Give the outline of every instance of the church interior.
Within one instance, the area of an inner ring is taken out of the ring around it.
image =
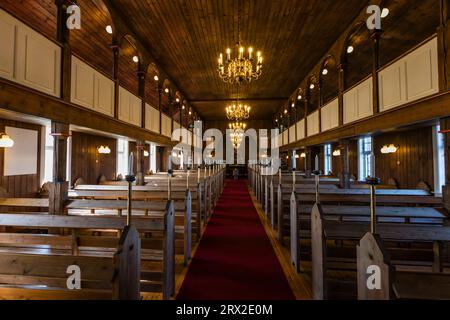
[[[415,300],[450,300],[450,0],[133,0],[0,0],[0,300],[171,300],[182,301]]]

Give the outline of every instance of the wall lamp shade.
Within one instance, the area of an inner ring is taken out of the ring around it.
[[[107,146],[101,146],[97,149],[99,154],[109,154],[111,153],[111,149]]]
[[[336,150],[333,152],[333,156],[337,157],[341,156],[341,151],[340,150]]]
[[[295,159],[299,159],[300,157],[300,155],[296,154],[295,157]]]
[[[144,157],[149,157],[150,153],[149,152],[145,150],[144,153]]]
[[[304,152],[300,154],[301,159],[302,158],[306,158],[306,152],[305,154]]]
[[[390,144],[389,146],[387,145],[383,146],[381,150],[382,155],[383,154],[387,154],[396,153],[398,151],[399,147],[394,145],[395,144]]]
[[[14,146],[14,142],[7,134],[3,133],[1,134],[0,135],[0,148],[10,148]]]

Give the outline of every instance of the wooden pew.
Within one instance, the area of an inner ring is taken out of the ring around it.
[[[126,219],[118,217],[66,216],[61,216],[34,214],[0,214],[0,225],[24,228],[35,230],[41,229],[43,231],[23,234],[16,233],[10,234],[0,233],[0,262],[4,253],[12,253],[40,255],[44,254],[50,256],[54,255],[73,256],[79,259],[112,258],[112,254],[117,247],[126,246],[126,242],[121,241],[118,236],[94,236],[84,231],[95,230],[115,230],[120,232],[123,239]],[[145,292],[161,292],[166,300],[174,293],[174,240],[173,236],[174,216],[173,202],[167,202],[165,212],[158,217],[148,218],[133,218],[132,226],[140,232],[160,232],[164,234],[163,239],[145,239],[139,240],[139,235],[136,231],[140,252],[137,256],[141,258],[138,266],[142,265],[139,278],[141,290]],[[41,233],[51,228],[59,228],[71,231],[71,235],[50,235]],[[5,284],[4,279],[0,276],[0,283]],[[0,275],[5,274],[0,269]],[[20,278],[22,275],[14,275]],[[6,283],[9,287],[12,283]],[[126,261],[121,265],[129,263]]]
[[[183,229],[177,231],[184,236],[182,241],[175,240],[175,249],[177,254],[184,254],[184,264],[187,265],[192,256],[192,235],[191,216],[191,198],[189,193],[186,197],[186,203],[174,202],[173,205],[175,211],[175,233],[180,227]],[[69,215],[86,215],[87,212],[93,215],[110,216],[118,215],[123,217],[127,212],[127,200],[72,200],[67,206]],[[166,201],[132,201],[132,217],[147,218],[158,217],[165,211]],[[177,216],[176,212],[185,212],[184,216]]]
[[[138,233],[135,228],[165,230],[166,219],[159,220],[138,221],[131,227],[126,227],[124,219],[87,218],[33,214],[0,214],[0,225],[24,228],[41,229],[62,228],[72,230],[71,236],[40,234],[8,234],[0,233],[0,297],[9,299],[140,299],[141,246]],[[115,239],[108,248],[103,247],[104,241],[97,243],[91,239],[80,239],[76,234],[82,229],[113,229],[122,230],[120,238]],[[81,290],[68,290],[66,284],[68,275],[66,271],[70,265],[78,265],[81,270]],[[171,284],[166,281],[169,287],[165,290],[169,293]],[[90,248],[84,248],[86,240]],[[170,241],[165,245],[170,247]]]
[[[334,296],[329,288],[336,284],[335,280],[328,277],[329,269],[333,263],[328,252],[333,248],[329,247],[331,240],[352,243],[361,239],[370,229],[369,223],[359,222],[349,222],[331,221],[327,219],[321,205],[314,205],[312,212],[311,233],[313,294],[315,299],[326,299]],[[414,253],[414,249],[394,246],[387,248],[395,259],[394,264],[399,268],[426,268],[442,272],[442,246],[444,242],[450,241],[450,228],[445,226],[434,226],[424,225],[380,223],[377,227],[377,232],[382,240],[394,244],[400,243],[417,244],[430,244],[430,249],[421,248],[416,250],[424,253],[419,255]],[[335,255],[341,265],[346,263],[346,270],[355,270],[354,264],[355,260],[356,246],[350,244],[346,247],[353,252],[353,256],[343,255],[344,250],[335,250],[339,254]],[[338,285],[342,288],[346,288],[350,292],[356,288],[355,278],[347,280]],[[360,251],[359,256],[363,257]],[[426,260],[431,258],[431,262]]]

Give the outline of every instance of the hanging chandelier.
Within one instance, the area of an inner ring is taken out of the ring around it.
[[[218,71],[219,75],[223,81],[232,84],[241,84],[245,82],[249,83],[253,80],[257,80],[261,76],[263,58],[260,51],[257,51],[255,58],[253,47],[246,49],[242,44],[240,34],[240,19],[241,5],[239,1],[238,18],[238,40],[236,52],[237,56],[232,57],[232,52],[229,47],[226,51],[226,57],[224,60],[224,55],[221,53],[218,60]]]
[[[239,88],[238,86],[237,97],[237,101],[231,105],[226,108],[227,117],[229,120],[237,122],[248,119],[250,116],[250,110],[251,110],[250,106],[241,104],[239,100]]]
[[[235,149],[239,149],[241,145],[244,135],[245,130],[247,126],[245,123],[235,122],[236,123],[231,123],[230,122],[229,127],[231,131],[230,136],[231,141]]]

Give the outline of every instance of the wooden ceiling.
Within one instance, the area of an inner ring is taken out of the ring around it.
[[[217,120],[224,119],[227,100],[236,98],[236,88],[223,82],[217,75],[216,66],[218,55],[228,47],[233,48],[238,38],[238,0],[174,0],[170,1],[150,0],[135,1],[115,0],[113,5],[120,9],[124,19],[130,23],[131,28],[185,94],[190,102],[206,120]],[[253,108],[252,118],[257,119],[271,118],[276,111],[284,104],[300,82],[323,56],[341,33],[347,28],[369,1],[353,0],[335,1],[299,0],[241,0],[241,38],[245,46],[252,46],[257,50],[261,50],[265,59],[263,74],[260,79],[242,88],[241,97],[249,100]]]

